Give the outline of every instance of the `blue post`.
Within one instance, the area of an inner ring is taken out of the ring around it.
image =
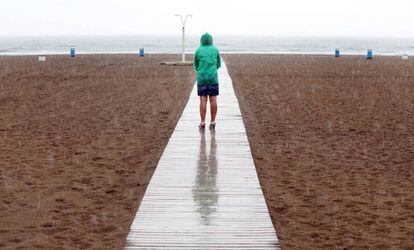
[[[340,57],[340,51],[337,47],[335,50],[335,57]]]
[[[368,49],[367,54],[367,59],[371,59],[369,60],[373,59],[373,53],[372,49]]]
[[[75,48],[71,48],[70,51],[70,57],[74,58],[75,56]]]
[[[140,48],[139,51],[139,55],[140,57],[144,57],[144,48]]]

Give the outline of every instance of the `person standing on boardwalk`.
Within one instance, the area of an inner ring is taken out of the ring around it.
[[[194,61],[194,68],[197,73],[197,88],[198,96],[200,96],[200,113],[201,121],[199,127],[200,129],[204,129],[206,124],[205,121],[206,116],[207,102],[210,102],[211,119],[209,128],[214,130],[216,123],[215,121],[218,107],[217,106],[217,96],[219,95],[218,74],[217,69],[221,67],[221,60],[220,56],[219,51],[213,44],[213,37],[209,33],[205,33],[200,40],[201,45],[197,50],[195,54]]]

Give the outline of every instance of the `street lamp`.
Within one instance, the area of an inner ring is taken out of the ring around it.
[[[192,17],[192,15],[186,15],[184,19],[182,15],[175,14],[177,15],[174,16],[179,17],[180,17],[182,25],[182,61],[185,62],[185,25],[188,17]]]

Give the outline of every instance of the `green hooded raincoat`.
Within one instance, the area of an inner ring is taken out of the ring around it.
[[[201,38],[200,43],[201,41],[201,46],[197,50],[195,54],[194,61],[194,68],[197,73],[197,81],[198,85],[209,85],[218,84],[218,75],[217,70],[221,65],[221,60],[218,49],[213,45],[213,39],[211,35],[206,32]]]

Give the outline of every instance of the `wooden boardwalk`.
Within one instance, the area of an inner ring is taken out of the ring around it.
[[[207,126],[205,131],[199,131],[198,126],[199,117],[198,110],[199,101],[195,87],[171,138],[160,160],[146,192],[125,243],[125,249],[280,249],[275,231],[273,227],[258,179],[237,100],[235,96],[232,84],[225,65],[219,71],[220,86],[219,107],[217,119],[217,126],[215,131],[210,131]]]

